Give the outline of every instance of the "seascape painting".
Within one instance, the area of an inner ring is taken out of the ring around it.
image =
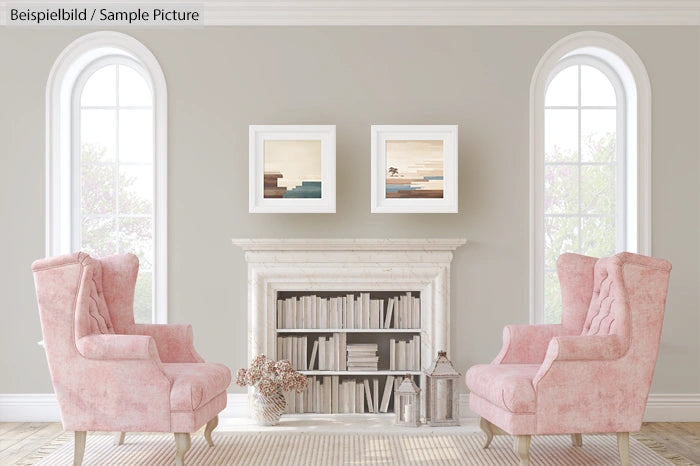
[[[444,140],[386,140],[385,152],[386,156],[386,198],[427,199],[442,199],[444,195],[444,173],[445,165]]]
[[[309,198],[322,199],[322,140],[264,140],[264,198]]]

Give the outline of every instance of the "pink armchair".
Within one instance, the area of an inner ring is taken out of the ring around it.
[[[628,253],[621,253],[611,257],[599,259],[573,254],[564,254],[558,259],[557,266],[562,292],[562,323],[555,325],[511,325],[504,328],[502,350],[491,364],[472,366],[466,374],[466,382],[470,392],[470,408],[481,416],[481,427],[487,437],[484,448],[488,447],[494,434],[506,433],[515,436],[515,449],[523,466],[528,466],[530,437],[536,434],[571,434],[574,446],[582,446],[581,433],[616,433],[621,463],[629,466],[629,432],[640,430],[650,387],[659,345],[671,264],[664,260]]]
[[[134,324],[133,301],[139,260],[132,253],[94,259],[83,252],[36,260],[32,265],[47,359],[64,429],[75,431],[74,465],[81,465],[84,452],[86,431],[120,431],[116,443],[123,444],[125,432],[174,432],[176,444],[176,463],[184,466],[184,456],[190,446],[190,434],[206,424],[204,436],[212,447],[211,433],[218,423],[218,413],[225,408],[227,399],[226,390],[231,380],[230,370],[224,365],[205,362],[194,349],[192,329],[189,325]]]

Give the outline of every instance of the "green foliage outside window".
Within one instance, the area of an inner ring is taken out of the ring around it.
[[[578,160],[578,154],[554,146],[550,154],[545,154],[544,221],[544,323],[559,323],[561,319],[561,293],[556,270],[556,259],[565,252],[575,252],[596,257],[601,257],[614,254],[616,249],[617,209],[617,189],[616,138],[614,133],[584,135],[582,139],[582,150],[586,161],[574,163],[569,162]]]
[[[97,257],[123,252],[134,253],[139,259],[139,273],[137,278],[134,301],[135,322],[148,323],[152,322],[153,235],[152,201],[139,195],[134,186],[137,180],[121,172],[117,175],[117,164],[107,158],[105,149],[97,147],[91,144],[83,143],[81,147],[80,176],[81,180],[80,185],[81,250]]]

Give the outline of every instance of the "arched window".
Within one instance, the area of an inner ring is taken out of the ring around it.
[[[135,297],[135,317],[138,322],[163,322],[167,321],[166,258],[166,96],[165,81],[155,58],[144,46],[129,36],[111,32],[99,32],[84,36],[68,46],[54,64],[47,87],[47,255],[53,255],[80,250],[99,256],[127,252],[137,254],[140,264]]]
[[[639,131],[650,126],[650,95],[648,78],[640,59],[627,45],[610,35],[594,32],[585,32],[572,35],[555,44],[545,55],[536,69],[531,88],[532,145],[531,150],[532,171],[531,176],[532,227],[531,281],[532,286],[531,319],[538,322],[559,323],[561,316],[561,296],[555,261],[563,252],[574,252],[599,257],[611,255],[624,250],[649,254],[650,241],[649,180],[648,164],[650,147],[648,135]]]

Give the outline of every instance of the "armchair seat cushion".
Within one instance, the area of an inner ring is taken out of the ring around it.
[[[194,411],[207,403],[215,397],[226,390],[231,381],[231,373],[226,366],[216,363],[164,363],[163,368],[171,383],[170,401],[171,411]]]
[[[539,364],[502,364],[498,365],[482,364],[471,367],[466,374],[466,382],[471,391],[495,405],[510,412],[519,414],[532,413],[536,412],[536,394],[532,382],[540,366]]]

